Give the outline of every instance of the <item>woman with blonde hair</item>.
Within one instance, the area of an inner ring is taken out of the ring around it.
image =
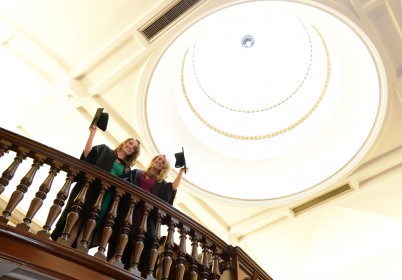
[[[135,164],[140,152],[140,141],[134,138],[129,138],[122,142],[114,150],[104,144],[93,146],[93,142],[97,129],[97,125],[91,125],[89,129],[90,133],[82,154],[80,159],[104,170],[114,175],[119,177],[125,172],[129,171],[131,167]],[[69,244],[74,247],[79,244],[81,238],[83,233],[83,228],[88,218],[92,208],[100,192],[100,180],[96,179],[90,186],[87,195],[85,203],[82,208],[79,219],[75,224],[70,233]],[[57,222],[55,228],[52,232],[51,237],[55,241],[62,236],[66,225],[67,216],[71,210],[71,208],[85,181],[85,173],[81,172],[76,179],[76,183],[69,196],[65,209]],[[101,209],[95,230],[96,233],[111,203],[113,191],[109,190],[105,195],[102,204]]]
[[[166,202],[172,205],[178,188],[182,178],[183,173],[189,169],[186,166],[180,169],[176,177],[173,182],[167,182],[168,173],[171,169],[170,164],[165,155],[158,155],[153,157],[148,166],[145,170],[134,169],[122,175],[122,178],[135,186],[140,188],[156,196]],[[130,196],[126,194],[119,205],[118,216],[116,220],[115,229],[112,236],[109,241],[108,254],[108,259],[114,256],[117,246],[119,231],[128,208]],[[129,268],[133,242],[135,239],[136,230],[142,213],[141,209],[137,209],[132,221],[133,225],[128,242],[122,257],[122,261],[125,265],[125,269]],[[149,246],[155,234],[155,218],[151,215],[148,219],[145,246],[141,258],[139,268],[142,268],[147,260]]]

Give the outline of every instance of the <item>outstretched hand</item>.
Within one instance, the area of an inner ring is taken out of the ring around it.
[[[174,181],[173,182],[172,186],[175,191],[179,186],[180,182],[182,178],[183,173],[188,171],[190,169],[187,167],[181,167]]]
[[[97,127],[94,123],[94,125],[91,125],[89,129],[90,130],[90,134],[93,135],[95,135],[97,131]]]
[[[90,131],[90,133],[86,143],[84,147],[83,154],[85,158],[87,157],[92,148],[93,142],[93,140],[95,136],[97,130],[97,126],[95,125],[91,125],[89,129]]]

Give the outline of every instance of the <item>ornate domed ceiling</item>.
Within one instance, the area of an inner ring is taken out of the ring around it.
[[[377,135],[382,122],[387,100],[384,94],[387,86],[381,61],[371,43],[356,25],[330,10],[286,1],[254,1],[226,7],[198,21],[179,36],[164,52],[156,66],[149,84],[146,102],[149,135],[158,151],[165,154],[174,154],[184,147],[187,164],[191,170],[186,177],[186,184],[201,194],[230,202],[243,203],[280,203],[321,190],[350,171],[365,154]]]

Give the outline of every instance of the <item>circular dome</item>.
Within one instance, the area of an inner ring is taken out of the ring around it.
[[[264,203],[280,202],[321,190],[350,171],[359,159],[365,154],[378,133],[386,106],[384,72],[375,50],[360,30],[350,22],[333,14],[315,7],[287,1],[256,1],[243,3],[225,8],[207,16],[189,28],[174,41],[164,53],[155,69],[149,87],[147,99],[147,115],[150,135],[159,151],[166,154],[173,154],[183,146],[190,171],[186,177],[189,186],[199,193],[228,201]]]

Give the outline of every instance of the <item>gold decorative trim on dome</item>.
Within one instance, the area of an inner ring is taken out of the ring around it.
[[[192,53],[192,59],[193,73],[199,87],[204,94],[212,101],[219,106],[225,109],[237,112],[244,113],[256,113],[265,111],[270,110],[281,105],[287,101],[295,95],[303,85],[306,80],[311,68],[312,62],[312,44],[310,35],[306,27],[302,21],[298,19],[302,26],[306,34],[310,50],[309,60],[307,69],[305,72],[301,81],[292,92],[283,99],[274,104],[254,109],[248,109],[236,108],[225,105],[214,98],[209,94],[207,92],[201,83],[197,74],[196,67],[195,58],[196,42],[194,45]]]
[[[331,62],[329,53],[327,45],[322,35],[318,29],[313,26],[314,29],[317,33],[322,43],[325,52],[327,65],[325,82],[322,90],[319,96],[313,105],[305,115],[295,122],[288,126],[280,130],[275,131],[271,133],[260,135],[240,135],[228,132],[218,128],[213,125],[206,120],[200,115],[191,102],[187,94],[185,85],[184,72],[184,67],[189,47],[186,51],[183,57],[181,71],[181,84],[184,97],[188,105],[195,116],[205,125],[212,130],[224,136],[240,140],[261,140],[265,139],[272,138],[285,133],[295,128],[306,120],[314,112],[321,102],[327,90],[329,83],[331,72]]]

